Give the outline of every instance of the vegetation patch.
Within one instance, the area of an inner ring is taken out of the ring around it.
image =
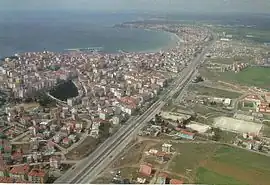
[[[151,162],[149,161],[142,161],[143,157],[145,151],[147,151],[151,148],[156,148],[157,143],[153,141],[142,141],[144,142],[137,143],[130,147],[127,152],[119,156],[114,162],[111,167],[114,168],[131,167],[131,166],[134,167],[135,166],[139,168],[140,164],[140,162]]]
[[[214,88],[206,87],[198,85],[192,85],[188,88],[192,91],[196,91],[199,95],[211,96],[227,98],[232,98],[232,99],[240,97],[242,95],[239,93],[230,91],[222,90]]]
[[[265,29],[252,28],[242,27],[215,27],[215,30],[219,32],[225,32],[232,35],[234,39],[243,40],[247,40],[256,42],[260,43],[269,42],[270,32],[269,30]]]
[[[232,184],[243,185],[245,184],[231,177],[229,177],[211,170],[203,167],[199,167],[197,170],[196,175],[197,176],[196,183],[203,184]]]
[[[244,101],[243,103],[243,107],[246,108],[254,108],[255,106],[254,102],[248,101]]]
[[[270,77],[269,72],[270,74],[270,68],[264,67],[249,67],[238,73],[230,72],[228,72],[220,73],[222,78],[230,81],[242,84],[247,85],[255,86],[263,88],[268,89],[270,88]]]
[[[98,140],[90,136],[88,136],[79,146],[75,148],[66,155],[67,158],[73,160],[79,160],[85,157],[89,154],[95,150],[98,145]]]
[[[202,160],[204,160],[209,156],[213,155],[213,153],[216,149],[216,148],[220,146],[213,144],[193,144],[188,143],[184,144],[178,144],[174,146],[174,147],[179,154],[180,155],[175,156],[170,164],[169,169],[171,171],[177,173],[183,174],[190,170],[192,170],[198,166]]]
[[[70,98],[78,96],[78,90],[74,83],[70,80],[71,81],[63,82],[62,82],[50,91],[50,94],[54,97],[63,101],[67,101],[68,98]]]
[[[169,168],[173,172],[187,175],[193,179],[196,183],[217,184],[232,184],[247,185],[256,184],[260,185],[269,184],[270,178],[270,164],[269,157],[258,154],[253,152],[238,148],[223,145],[211,144],[179,144],[174,146],[180,154],[175,157],[172,162]],[[197,178],[192,178],[192,176],[196,177]]]
[[[261,171],[261,172],[265,172],[270,175],[270,162],[269,157],[265,156],[255,153],[244,150],[245,149],[236,148],[228,146],[223,146],[217,150],[213,159],[217,161],[229,164],[238,166],[243,168],[250,168]]]
[[[228,64],[232,64],[236,62],[251,63],[253,62],[253,59],[250,57],[243,57],[235,56],[231,58],[212,58],[208,60],[209,62],[213,63]],[[226,51],[229,52],[233,52],[231,51]]]

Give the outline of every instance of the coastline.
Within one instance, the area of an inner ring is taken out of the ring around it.
[[[151,43],[149,48],[144,49],[142,45],[141,49],[140,47],[136,48],[136,44],[135,47],[129,49],[129,46],[127,49],[123,47],[121,50],[126,51],[130,53],[156,53],[162,51],[166,51],[168,50],[176,47],[182,39],[177,35],[174,33],[162,30],[158,30],[143,28],[136,28],[138,29],[149,32],[153,32],[153,34],[156,34],[156,32],[159,32],[156,37],[156,39],[159,39],[161,37],[166,37],[162,43],[156,47],[155,48],[156,44],[155,43]],[[38,51],[33,51],[15,52],[9,55],[2,54],[1,57],[1,59],[14,56],[16,54],[24,53],[29,52],[42,52],[42,50]],[[67,49],[65,48],[55,49],[45,48],[49,51],[51,51],[57,53],[70,52],[65,50]],[[105,48],[104,53],[111,54],[118,54],[119,52],[120,51],[116,49],[117,47],[117,45],[115,45],[115,51],[111,51],[107,50],[106,52],[106,46],[103,48]],[[131,29],[129,28],[124,28],[127,29]],[[129,44],[132,45],[132,43]],[[152,48],[151,46],[152,44]]]
[[[181,37],[174,33],[162,30],[158,30],[164,34],[166,34],[170,37],[170,41],[163,46],[158,48],[156,48],[134,52],[132,53],[142,53],[140,54],[147,53],[156,53],[162,51],[167,51],[176,47],[179,46],[179,43],[184,43],[184,41]],[[156,30],[148,29],[144,29],[143,30],[150,31],[154,31]],[[141,29],[143,28],[138,28]]]

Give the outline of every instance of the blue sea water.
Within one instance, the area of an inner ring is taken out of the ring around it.
[[[171,36],[163,32],[149,31],[140,29],[114,28],[111,26],[123,22],[141,19],[140,15],[124,13],[101,13],[71,12],[35,11],[28,12],[26,11],[20,12],[10,12],[0,12],[0,57],[12,55],[15,53],[45,50],[62,52],[64,49],[93,47],[103,47],[106,52],[117,52],[118,50],[133,51],[155,50],[168,45],[171,41]]]

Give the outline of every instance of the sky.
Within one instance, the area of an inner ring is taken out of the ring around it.
[[[237,12],[260,13],[270,13],[270,0],[0,0],[0,11],[7,10],[7,11],[28,10],[65,10],[100,11],[142,11],[147,12],[151,11],[162,12],[174,12],[178,13],[185,12],[204,13],[227,12]]]

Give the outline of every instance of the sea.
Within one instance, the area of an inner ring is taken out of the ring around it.
[[[252,25],[259,29],[270,29],[270,14],[252,14],[248,13],[224,14],[220,14],[216,15],[212,14],[187,13],[167,14],[162,15],[159,13],[152,14],[139,12],[105,12],[69,11],[60,10],[62,11],[43,10],[37,11],[32,10],[30,11],[23,10],[19,11],[4,11],[0,10],[0,58],[24,52],[34,52],[46,50],[57,52],[61,52],[67,49],[98,47],[102,47],[104,52],[113,53],[122,50],[130,52],[153,51],[157,51],[164,48],[168,48],[179,40],[171,34],[165,32],[149,30],[124,28],[114,28],[113,26],[124,22],[137,21],[160,17],[169,20],[206,20],[211,23],[234,26],[241,25]],[[269,44],[270,40],[264,40],[264,42]]]
[[[128,21],[141,20],[145,18],[141,14],[129,13],[119,13],[115,12],[110,13],[88,12],[46,11],[25,11],[11,12],[8,11],[4,12],[0,12],[0,58],[12,55],[16,53],[44,51],[45,50],[57,52],[61,52],[67,49],[97,47],[102,47],[104,52],[113,53],[122,50],[130,52],[155,51],[169,46],[172,42],[176,42],[170,34],[165,32],[139,29],[121,28],[113,28],[114,25]]]

